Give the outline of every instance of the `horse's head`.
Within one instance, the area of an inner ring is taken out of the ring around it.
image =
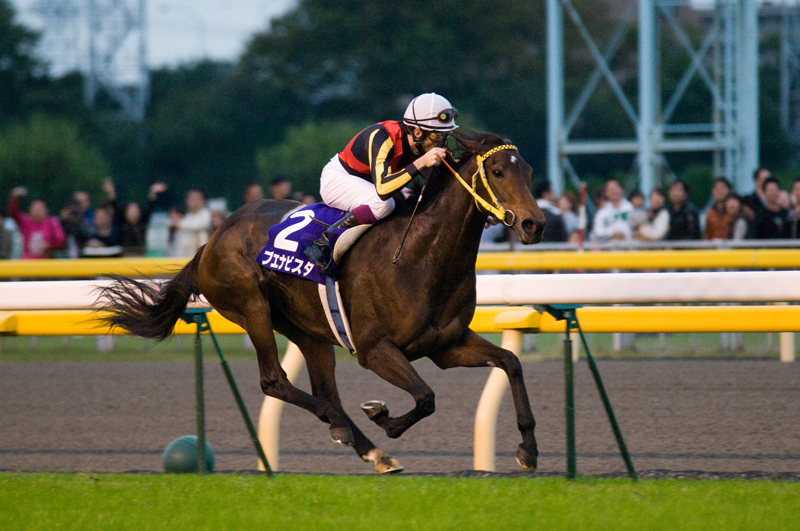
[[[530,190],[532,169],[521,157],[516,147],[498,136],[484,133],[456,133],[456,138],[472,156],[461,167],[459,173],[471,186],[480,210],[512,228],[517,234],[521,243],[525,244],[540,243],[546,223],[545,217],[532,195]]]

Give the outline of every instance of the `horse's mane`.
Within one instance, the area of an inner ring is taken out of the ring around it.
[[[480,152],[485,152],[495,147],[512,142],[508,139],[492,133],[458,129],[452,136],[462,149],[458,150],[458,166],[459,168],[476,154]]]
[[[456,141],[456,147],[452,157],[448,157],[448,161],[457,172],[478,153],[484,153],[497,146],[512,143],[509,139],[499,136],[495,134],[470,130],[466,131],[459,129],[451,135]],[[425,191],[425,195],[428,200],[423,202],[423,204],[430,202],[452,178],[448,170],[443,164],[432,169],[427,179],[428,185]],[[413,209],[419,194],[415,194],[404,202],[397,197],[397,207],[395,211],[395,215],[409,214]]]

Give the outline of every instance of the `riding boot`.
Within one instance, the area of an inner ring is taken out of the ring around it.
[[[328,227],[319,238],[315,240],[305,249],[304,254],[317,266],[326,274],[330,274],[332,262],[332,251],[330,245],[330,236],[334,230],[354,227],[360,224],[353,212],[349,212],[341,219]]]

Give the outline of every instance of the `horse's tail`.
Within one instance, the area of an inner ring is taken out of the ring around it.
[[[193,259],[172,279],[164,283],[157,283],[137,280],[120,275],[108,275],[114,282],[110,285],[99,289],[99,306],[97,310],[101,313],[97,320],[101,323],[111,327],[119,327],[134,335],[154,339],[161,341],[170,336],[176,323],[181,317],[191,298],[200,294],[197,283],[198,267],[204,245],[196,253]]]

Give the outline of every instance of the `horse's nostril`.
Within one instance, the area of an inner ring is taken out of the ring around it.
[[[533,219],[529,218],[527,218],[520,223],[522,227],[525,232],[529,232],[533,231],[536,225],[536,224]]]

